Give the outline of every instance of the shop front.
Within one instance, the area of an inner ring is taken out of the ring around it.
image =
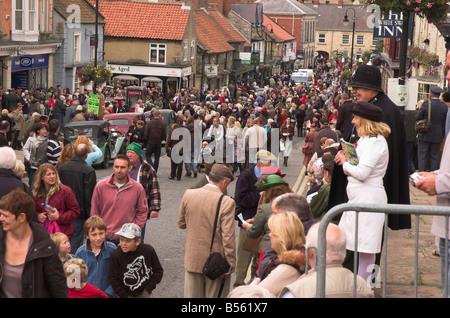
[[[117,84],[123,88],[132,85],[136,86],[153,88],[154,87],[161,87],[165,97],[172,96],[182,88],[191,88],[192,67],[166,67],[146,66],[108,63],[107,65],[109,70],[113,73],[112,80],[113,84]]]
[[[16,89],[20,89],[24,90],[28,89],[33,91],[37,88],[47,88],[48,82],[49,54],[41,54],[43,55],[26,56],[22,56],[16,57],[12,59],[11,68],[11,86]]]

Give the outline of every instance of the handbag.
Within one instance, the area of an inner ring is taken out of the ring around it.
[[[430,131],[431,127],[431,105],[430,98],[428,98],[428,118],[425,120],[421,120],[416,122],[415,127],[416,132],[420,133],[424,133]]]
[[[263,236],[262,235],[259,237],[255,239],[251,238],[247,235],[246,235],[243,242],[242,249],[246,251],[258,253],[259,251],[259,246]]]
[[[168,147],[166,153],[166,154],[170,159],[171,155],[172,147]]]
[[[216,279],[225,273],[229,272],[230,265],[224,256],[217,252],[212,252],[212,249],[216,230],[218,217],[220,208],[221,202],[224,196],[223,194],[219,200],[218,204],[214,223],[213,232],[210,248],[210,254],[203,267],[202,271],[203,277],[207,277],[212,280]]]
[[[280,139],[280,151],[285,151],[285,141],[282,139]]]
[[[302,147],[302,152],[304,155],[308,155],[311,153],[312,147],[310,145],[306,145]]]

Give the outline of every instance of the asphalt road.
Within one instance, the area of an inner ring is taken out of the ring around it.
[[[162,281],[156,288],[152,294],[152,298],[183,298],[184,291],[184,263],[185,241],[185,230],[179,229],[177,225],[177,220],[180,203],[185,190],[189,188],[197,179],[184,177],[185,171],[183,171],[183,176],[180,181],[168,179],[170,171],[170,160],[165,154],[163,149],[158,172],[162,201],[162,207],[158,218],[153,218],[147,221],[145,243],[151,244],[155,248],[161,263],[164,270],[164,275]],[[295,137],[294,142],[293,153],[289,160],[289,167],[282,167],[282,157],[280,170],[288,175],[284,178],[292,187],[296,182],[302,166],[303,156],[301,152],[301,148],[304,138],[299,138]],[[112,162],[107,169],[96,168],[97,178],[99,180],[112,175]],[[234,197],[236,179],[227,189],[230,196]],[[198,174],[198,178],[203,177],[203,172]],[[234,281],[234,276],[232,276],[232,284]]]

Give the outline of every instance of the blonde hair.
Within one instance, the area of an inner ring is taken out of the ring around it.
[[[359,127],[357,131],[359,136],[363,137],[371,135],[381,135],[385,137],[386,137],[391,133],[391,129],[390,128],[387,124],[379,122],[372,121],[368,119],[356,115],[354,116],[360,118],[360,123]]]
[[[273,214],[268,221],[268,226],[271,232],[272,238],[272,247],[279,256],[283,252],[295,249],[299,249],[304,246],[306,241],[305,236],[304,229],[303,225],[298,216],[297,213],[290,211]]]
[[[65,145],[58,159],[57,166],[59,166],[64,163],[68,161],[72,160],[75,155],[75,147],[73,144],[69,143],[70,144]]]
[[[45,188],[43,178],[49,169],[56,173],[56,180],[55,184],[51,186],[46,197],[50,198],[62,188],[61,183],[56,167],[49,163],[42,163],[39,167],[36,173],[33,185],[32,193],[34,198],[38,199],[45,196],[44,190]]]
[[[65,233],[59,232],[55,232],[57,233],[50,234],[50,236],[53,241],[58,248],[59,248],[64,239],[70,241],[70,239]],[[68,252],[64,255],[66,260],[70,258],[70,254]]]
[[[63,267],[66,277],[68,277],[74,274],[79,273],[80,283],[84,283],[85,282],[88,275],[88,268],[84,260],[80,258],[72,258],[65,263]],[[78,267],[79,271],[76,270],[76,267]]]
[[[92,147],[89,143],[89,141],[87,137],[82,135],[78,137],[75,142],[74,145],[75,149],[79,144],[83,144],[82,143],[87,145],[89,149],[89,153],[93,151]]]

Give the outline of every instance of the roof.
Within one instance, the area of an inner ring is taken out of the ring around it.
[[[231,8],[232,12],[233,11],[249,23],[257,23],[256,19],[261,19],[262,16],[263,8],[261,4],[253,3],[232,3]],[[258,20],[259,24],[262,21]]]
[[[244,46],[251,46],[250,42],[245,38],[237,28],[232,25],[230,21],[226,18],[219,12],[215,10],[211,11],[210,10],[208,11],[212,18],[216,20],[217,25],[220,25],[225,33],[228,39],[228,42],[244,42]]]
[[[53,7],[58,13],[62,17],[66,20],[74,13],[70,9],[70,5],[77,5],[80,9],[80,23],[95,23],[95,16],[96,10],[91,4],[84,0],[53,0]],[[101,14],[99,14],[98,23],[105,23],[104,18]]]
[[[352,31],[353,10],[350,9],[347,13],[349,21],[350,21],[347,26],[343,24],[342,20],[343,20],[346,10],[350,8],[354,8],[356,15],[356,20],[355,29],[359,32],[373,32],[373,26],[371,29],[367,24],[367,20],[371,12],[367,12],[367,10],[357,5],[344,5],[340,7],[336,4],[320,4],[314,7],[314,5],[309,3],[302,4],[311,8],[312,8],[320,14],[320,18],[319,18],[316,26],[316,30],[329,30]]]
[[[259,0],[254,3],[262,4],[264,9],[264,14],[291,15],[289,16],[296,15],[318,15],[318,12],[311,8],[295,0]]]
[[[265,14],[263,16],[263,25],[266,27],[266,31],[268,35],[269,36],[277,42],[283,42],[297,40],[295,39],[297,38],[287,31],[273,20]],[[273,30],[273,33],[269,32]]]
[[[140,38],[151,39],[174,40],[182,40],[189,18],[190,8],[177,3],[157,3],[139,2],[123,0],[103,0],[99,2],[99,10],[106,20],[105,31],[105,36],[117,37]],[[96,2],[90,0],[91,4]]]
[[[196,25],[198,41],[199,46],[210,53],[221,53],[230,51],[234,51],[234,47],[229,44],[228,42],[230,38],[225,33],[224,29],[217,27],[217,22],[215,16],[211,15],[208,11],[204,10],[200,10],[195,13]]]

